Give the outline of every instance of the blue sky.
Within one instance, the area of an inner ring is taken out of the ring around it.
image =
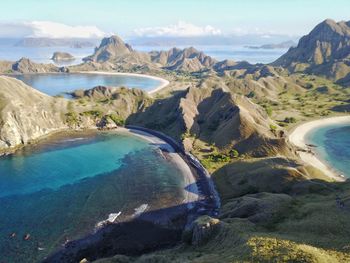
[[[166,33],[169,25],[175,25],[180,21],[200,27],[211,26],[207,32],[219,32],[223,34],[238,33],[271,33],[295,35],[301,35],[307,33],[318,23],[327,18],[332,18],[336,20],[350,20],[350,0],[344,0],[221,0],[170,0],[69,0],[1,0],[2,15],[0,19],[0,23],[20,23],[24,21],[51,21],[76,26],[96,26],[104,32],[111,32],[126,36],[135,34],[135,30],[142,29],[136,32],[151,32],[165,28]]]

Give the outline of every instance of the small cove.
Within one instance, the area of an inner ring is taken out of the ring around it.
[[[34,146],[28,146],[12,155],[0,158],[0,249],[4,258],[14,261],[37,262],[61,246],[65,241],[80,238],[94,230],[96,223],[107,218],[110,213],[122,212],[121,219],[134,213],[136,208],[143,204],[148,204],[151,209],[159,209],[178,204],[183,200],[184,181],[180,171],[160,155],[156,146],[138,137],[129,134],[114,132],[88,132],[57,135],[45,140]],[[31,238],[26,241],[22,238],[29,233]]]

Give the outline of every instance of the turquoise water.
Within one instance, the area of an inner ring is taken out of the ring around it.
[[[58,248],[67,240],[76,239],[94,231],[96,225],[99,221],[107,219],[110,213],[122,212],[120,219],[126,218],[135,212],[135,208],[143,204],[148,204],[152,210],[171,206],[180,203],[183,198],[184,181],[179,170],[163,158],[154,146],[138,137],[126,134],[105,132],[101,133],[94,133],[88,132],[59,135],[42,142],[35,146],[29,146],[13,155],[0,158],[0,244],[1,258],[9,262],[37,262]],[[26,234],[30,234],[30,240],[22,239]]]
[[[319,154],[320,157],[341,174],[350,179],[350,125],[345,126],[343,125],[333,125],[324,127],[311,131],[306,137],[306,141],[311,144],[316,145],[315,151]]]
[[[160,85],[160,81],[150,78],[133,76],[113,75],[91,74],[81,74],[77,73],[67,74],[33,74],[15,75],[14,77],[39,90],[42,92],[52,96],[58,95],[67,92],[71,92],[78,89],[89,89],[99,85],[106,86],[122,86],[130,88],[138,88],[147,91],[151,90]]]

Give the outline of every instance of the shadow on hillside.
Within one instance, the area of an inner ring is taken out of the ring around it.
[[[181,90],[183,91],[177,91],[173,96],[162,99],[158,99],[150,106],[143,111],[138,112],[131,114],[126,120],[127,125],[134,125],[143,126],[143,127],[164,132],[170,135],[175,139],[179,139],[181,134],[185,131],[185,127],[180,115],[179,107],[181,99],[185,97],[187,91]]]
[[[131,256],[135,256],[161,249],[172,247],[180,242],[183,229],[187,223],[189,216],[195,218],[195,213],[188,213],[188,206],[198,207],[199,203],[193,202],[152,211],[148,211],[136,218],[129,221],[112,224],[106,226],[95,233],[78,240],[71,241],[65,245],[65,247],[48,257],[43,262],[53,263],[78,262],[85,258],[90,261],[96,260],[100,258],[109,257],[117,254],[121,254]]]

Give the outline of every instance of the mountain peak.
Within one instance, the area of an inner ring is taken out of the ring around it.
[[[336,81],[340,80],[350,74],[350,68],[348,64],[350,56],[350,22],[341,21],[337,22],[331,19],[326,19],[315,27],[309,34],[302,37],[296,47],[291,49],[272,64],[275,66],[280,66],[288,68],[293,72],[306,72],[326,76]]]
[[[123,56],[132,52],[133,50],[130,45],[126,44],[120,37],[116,35],[111,35],[113,36],[103,38],[98,48],[96,48],[94,54],[85,58],[84,57],[84,61],[104,62],[114,58],[119,58],[117,57]]]
[[[331,19],[326,19],[315,27],[311,32],[310,34],[315,33],[313,32],[320,33],[325,33],[328,31],[341,35],[350,35],[350,29],[348,23],[350,22],[341,21],[337,23],[337,22]]]

